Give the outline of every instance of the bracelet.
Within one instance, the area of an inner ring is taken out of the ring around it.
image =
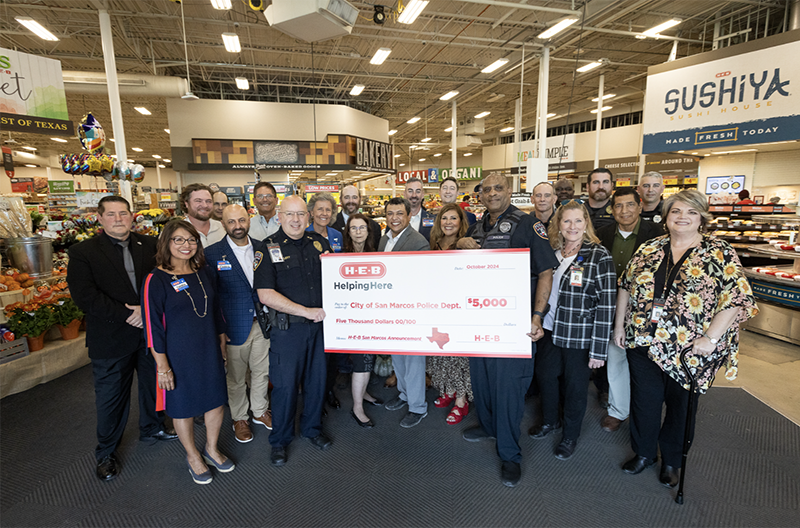
[[[164,372],[156,372],[160,375],[165,375],[171,373],[169,372],[173,372],[172,371],[171,367],[170,369]]]

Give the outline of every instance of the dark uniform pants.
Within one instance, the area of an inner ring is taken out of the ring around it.
[[[91,359],[96,401],[98,444],[96,448],[96,457],[98,461],[114,452],[117,448],[122,438],[128,419],[130,407],[130,396],[134,372],[136,369],[138,380],[139,419],[140,436],[151,436],[163,428],[164,413],[155,411],[156,371],[154,359],[143,348],[133,353],[119,358]]]
[[[636,454],[654,460],[657,456],[657,450],[660,446],[663,463],[679,469],[682,465],[682,454],[689,392],[669,376],[654,362],[648,356],[647,348],[641,347],[627,350],[631,383],[631,447]],[[694,435],[695,416],[700,393],[693,399],[691,439]],[[666,403],[666,413],[662,424],[662,407]]]
[[[270,379],[273,385],[272,402],[273,429],[268,440],[273,447],[285,447],[293,440],[294,435],[298,388],[302,385],[303,395],[303,411],[300,418],[300,428],[302,436],[310,438],[318,436],[321,432],[321,417],[325,393],[326,375],[326,361],[324,347],[322,323],[312,323],[292,322],[286,331],[272,327],[269,357],[270,369]]]
[[[536,350],[536,344],[532,343],[532,359],[488,358],[469,358],[474,400],[473,405],[476,410],[482,430],[497,439],[497,452],[502,461],[521,462],[521,453],[519,443],[521,421],[524,413],[526,392],[531,383],[534,371],[534,357]]]

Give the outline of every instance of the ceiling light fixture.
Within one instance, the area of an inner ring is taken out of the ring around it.
[[[610,106],[604,106],[599,110],[604,111],[606,111],[611,109],[614,107]],[[598,113],[598,110],[596,109],[590,111],[594,114]]]
[[[537,38],[544,39],[548,39],[554,36],[567,28],[579,20],[576,18],[565,18],[560,21],[553,26],[543,32],[539,34]]]
[[[402,163],[398,165],[401,167],[406,166],[404,165],[406,164]]]
[[[355,96],[357,96],[361,94],[365,88],[365,85],[359,84],[355,84],[357,85],[354,85],[350,92],[350,95]]]
[[[66,143],[67,141],[67,140],[60,138],[51,138],[51,140],[62,143]]]
[[[727,151],[713,152],[711,153],[717,155],[728,154],[734,154],[736,153],[751,152],[759,150],[754,148],[752,149],[746,149]]]
[[[428,4],[429,0],[411,0],[404,8],[397,20],[399,23],[408,24],[412,24]]]
[[[434,154],[433,157],[438,157],[442,156],[442,153],[436,153],[438,154]]]
[[[488,66],[481,70],[481,73],[491,73],[497,70],[509,62],[509,59],[505,58],[501,58],[503,59],[499,59]]]
[[[505,132],[509,132],[514,130],[514,127],[512,126],[510,127],[506,127],[500,130],[501,133]]]
[[[51,41],[58,41],[58,38],[34,19],[29,17],[14,17],[17,21],[39,37],[44,40]]]
[[[158,164],[158,167],[161,168],[166,168],[166,166],[162,164]]]
[[[421,139],[420,142],[422,142],[422,143],[431,141],[432,138],[428,137],[428,138]]]
[[[422,158],[417,161],[422,162],[426,161],[426,158]]]
[[[446,132],[451,132],[453,129],[453,127],[451,126],[443,130]]]
[[[147,108],[143,107],[134,107],[134,109],[138,112],[143,115],[152,115],[150,111]]]
[[[582,73],[587,72],[596,68],[602,65],[602,62],[598,61],[596,61],[587,64],[581,67],[576,70],[577,72]]]
[[[617,95],[613,93],[610,93],[608,94],[603,95],[603,100],[609,99],[614,97]],[[599,98],[595,97],[596,98],[591,99],[592,102],[599,102]]]
[[[460,93],[457,91],[451,91],[440,97],[440,100],[445,101],[452,99],[454,97]]]
[[[133,147],[132,150],[136,152],[143,152],[143,149],[135,147]]]
[[[168,134],[170,134],[170,130],[169,128],[165,128],[164,131]]]
[[[114,140],[116,139],[112,138],[110,140],[112,143],[116,141]]]
[[[162,161],[166,163],[171,163],[171,159],[163,159]]]
[[[231,0],[211,0],[212,8],[219,10],[230,10],[232,7]]]
[[[465,157],[472,156],[472,153],[468,153],[470,152],[464,154]]]
[[[247,78],[243,77],[236,77],[235,80],[237,88],[241,90],[249,90],[249,82]]]
[[[492,112],[488,111],[484,111],[474,116],[475,119],[479,119],[483,118],[487,116]]]
[[[23,146],[22,148],[26,150],[35,151],[37,150],[37,148],[28,146]]]
[[[388,132],[389,137],[390,136],[392,136],[397,133],[397,130],[395,129],[393,129]]]
[[[222,33],[222,37],[223,41],[226,51],[233,53],[237,53],[241,51],[241,46],[238,35],[236,33],[226,32]]]
[[[546,116],[546,118],[551,118],[556,116],[558,114],[552,113],[548,113]]]
[[[37,165],[31,164],[25,164],[25,167],[34,168],[38,167]]]
[[[398,158],[402,156],[400,154],[396,154],[395,153],[394,158]]]
[[[378,49],[370,61],[370,64],[377,65],[383,64],[383,63],[389,55],[392,49],[383,47]]]
[[[156,154],[157,155],[152,155],[153,158],[157,159],[161,159],[161,156]]]
[[[409,124],[413,124],[421,120],[421,117],[416,116],[414,117],[413,117],[406,122]]]
[[[681,19],[671,19],[646,31],[642,32],[642,36],[656,38],[661,32],[665,30],[673,27],[681,23]]]

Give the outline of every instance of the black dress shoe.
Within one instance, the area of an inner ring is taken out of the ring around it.
[[[577,442],[576,440],[562,439],[561,443],[557,447],[555,451],[555,457],[560,460],[566,460],[570,458],[573,454],[576,448]]]
[[[367,404],[375,406],[381,406],[385,403],[382,399],[375,397],[374,401],[370,401],[366,399],[363,400],[364,403]]]
[[[341,406],[339,401],[336,397],[333,391],[329,391],[326,397],[326,403],[331,407],[338,410]]]
[[[508,461],[503,461],[501,467],[501,482],[508,487],[514,487],[519,483],[521,476],[521,468],[519,463]]]
[[[671,466],[667,465],[662,462],[659,478],[659,480],[663,485],[667,487],[674,488],[678,484],[679,480],[678,469]]]
[[[640,473],[646,469],[654,465],[656,461],[648,458],[637,455],[625,463],[622,467],[623,471],[629,474],[635,475]]]
[[[113,453],[98,461],[96,469],[96,473],[99,479],[106,481],[112,480],[118,476],[119,472],[117,461]]]
[[[168,429],[161,430],[156,433],[152,435],[146,436],[140,436],[140,441],[154,443],[157,441],[170,441],[178,439],[178,436],[174,429],[170,428],[166,428]]]
[[[332,444],[331,440],[323,434],[320,434],[313,438],[303,437],[303,438],[311,443],[315,447],[320,450],[324,451],[330,448]]]
[[[366,422],[362,422],[353,411],[351,411],[351,415],[358,425],[363,428],[369,429],[373,427],[374,427],[374,423],[369,418]]]
[[[286,451],[284,447],[272,447],[270,459],[271,464],[277,467],[285,465],[287,460],[287,456]]]
[[[561,428],[561,423],[555,424],[544,424],[538,427],[532,427],[529,432],[529,436],[534,439],[538,440],[544,438],[551,433],[556,431]]]

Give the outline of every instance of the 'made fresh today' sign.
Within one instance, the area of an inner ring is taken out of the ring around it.
[[[68,115],[60,61],[0,48],[0,127],[5,131],[16,131],[59,136],[74,136],[74,127]]]
[[[703,55],[694,56],[649,68],[646,90],[643,153],[665,152],[688,148],[710,148],[800,139],[800,96],[797,91],[800,84],[800,42],[796,35],[782,34],[750,43],[703,54],[710,59],[697,64]],[[734,55],[738,48],[745,51]]]

